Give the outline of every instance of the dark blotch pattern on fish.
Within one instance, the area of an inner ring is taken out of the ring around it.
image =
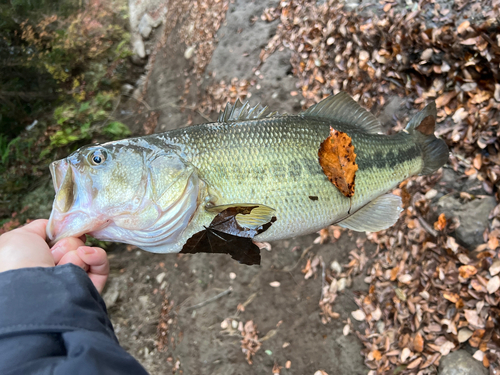
[[[418,158],[421,154],[419,149],[415,144],[415,146],[408,148],[404,150],[400,149],[395,152],[391,150],[385,153],[378,151],[368,156],[358,158],[358,164],[361,169],[371,169],[375,168],[379,169],[388,168],[392,169],[398,165],[411,160]]]

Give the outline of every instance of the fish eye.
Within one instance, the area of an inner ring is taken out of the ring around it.
[[[102,149],[97,149],[99,150],[95,150],[90,153],[89,152],[88,158],[91,165],[95,166],[103,164],[106,161],[107,155],[106,151]]]

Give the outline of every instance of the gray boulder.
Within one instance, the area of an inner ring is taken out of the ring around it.
[[[482,364],[482,363],[473,358],[467,351],[463,350],[459,350],[449,354],[445,356],[440,360],[439,371],[439,375],[488,375],[488,371]]]
[[[456,234],[457,240],[468,248],[473,249],[484,242],[482,235],[484,231],[488,226],[488,219],[489,213],[493,210],[496,205],[496,201],[494,197],[490,196],[475,199],[469,202],[464,203],[457,197],[448,195],[439,199],[438,204],[438,212],[445,214],[447,219],[454,217],[458,217],[460,221],[460,225],[456,230]]]

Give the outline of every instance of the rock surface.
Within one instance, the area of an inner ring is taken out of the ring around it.
[[[138,27],[139,32],[142,36],[142,37],[146,39],[149,38],[153,28],[153,19],[146,13],[142,17]]]
[[[448,195],[441,198],[438,203],[439,209],[439,213],[444,213],[448,219],[454,217],[458,217],[460,221],[460,225],[456,230],[456,234],[457,240],[471,250],[480,244],[484,243],[482,235],[488,224],[488,219],[489,213],[493,210],[496,205],[495,197],[489,196],[484,196],[465,203],[459,198],[452,195]]]
[[[143,40],[140,34],[133,34],[131,38],[133,48],[133,52],[142,59],[146,57],[145,46]]]
[[[449,354],[441,359],[439,369],[439,375],[488,375],[488,371],[482,364],[482,363],[474,359],[467,351],[463,350],[459,350]]]

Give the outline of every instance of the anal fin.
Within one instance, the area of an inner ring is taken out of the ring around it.
[[[400,214],[403,210],[401,197],[391,194],[385,194],[375,199],[345,219],[337,223],[336,224],[342,227],[361,232],[375,232],[389,228],[396,223],[399,218]]]
[[[233,204],[222,205],[207,207],[205,211],[212,213],[220,213],[225,210],[232,207],[254,207],[250,213],[245,215],[241,214],[236,215],[236,220],[240,226],[248,228],[255,229],[272,221],[276,211],[272,208],[261,204],[237,203]]]

